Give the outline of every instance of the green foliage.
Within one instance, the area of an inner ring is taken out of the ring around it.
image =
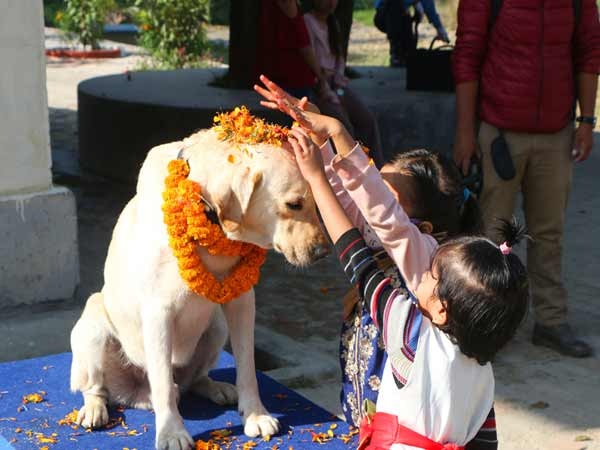
[[[159,68],[172,68],[195,67],[199,66],[203,56],[206,52],[208,47],[204,26],[208,11],[210,0],[137,0],[136,4],[140,11],[138,18],[140,31],[139,44],[149,51],[154,61],[153,65]]]
[[[56,12],[55,19],[59,24],[61,28],[69,34],[76,37],[79,42],[85,47],[89,46],[94,49],[99,48],[99,40],[102,38],[104,22],[108,13],[116,8],[115,0],[66,0],[64,11]]]
[[[361,23],[367,26],[373,26],[373,20],[375,13],[375,8],[369,8],[371,9],[354,10],[353,15],[353,20]]]
[[[224,25],[229,25],[229,16],[231,4],[231,0],[210,0],[210,8],[209,19],[211,24]]]
[[[59,21],[56,20],[57,14],[60,18],[60,13],[64,8],[64,0],[44,0],[44,22],[45,26],[55,27],[59,27],[60,25]]]

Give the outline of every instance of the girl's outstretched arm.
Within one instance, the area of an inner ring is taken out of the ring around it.
[[[335,126],[330,139],[324,139],[311,132],[309,135],[313,141],[319,145],[327,178],[332,189],[344,211],[355,227],[357,227],[367,243],[372,248],[382,246],[375,234],[368,226],[364,218],[356,205],[344,188],[342,182],[331,166],[331,162],[335,156],[332,145],[334,140],[342,147],[341,139],[345,139],[341,132],[344,126],[340,123]],[[265,76],[261,75],[260,80],[264,86],[255,85],[254,90],[265,99],[259,103],[269,109],[280,110],[286,114],[289,110],[288,105],[296,106],[302,111],[307,111],[319,114],[320,110],[305,97],[299,99],[291,95]],[[284,109],[279,108],[278,100],[283,100],[287,102]]]
[[[317,106],[309,102],[306,97],[299,99],[289,94],[279,86],[264,75],[260,75],[260,81],[265,85],[266,89],[258,85],[254,85],[254,90],[265,99],[260,102],[260,104],[270,109],[280,110],[294,119],[311,134],[311,138],[319,145],[323,145],[328,139],[332,139],[336,148],[337,152],[343,156],[349,153],[354,147],[356,142],[340,121],[332,117],[321,114]]]
[[[296,160],[303,176],[309,184],[323,220],[325,226],[330,237],[333,242],[337,242],[343,234],[354,227],[336,197],[329,183],[324,170],[320,149],[316,145],[309,137],[305,131],[297,127],[292,128],[289,141],[293,148]]]

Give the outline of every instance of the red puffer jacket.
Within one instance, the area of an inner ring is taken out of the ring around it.
[[[457,41],[454,53],[454,75],[456,84],[476,80],[480,80],[480,118],[498,128],[521,132],[540,133],[556,132],[566,126],[572,118],[575,91],[574,74],[583,72],[597,74],[600,70],[600,28],[596,0],[582,0],[581,17],[575,26],[573,0],[504,0],[499,14],[493,27],[488,31],[492,0],[459,0]]]

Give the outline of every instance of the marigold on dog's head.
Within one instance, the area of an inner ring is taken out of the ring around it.
[[[245,106],[240,106],[229,112],[217,113],[213,120],[214,124],[212,128],[217,134],[220,140],[232,142],[236,144],[270,144],[276,146],[281,147],[287,139],[290,130],[284,126],[269,123],[262,119],[253,116]]]

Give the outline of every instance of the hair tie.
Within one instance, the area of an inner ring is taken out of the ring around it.
[[[512,249],[512,247],[508,245],[508,242],[506,241],[499,246],[499,248],[503,255],[507,255],[511,253]]]
[[[467,201],[471,194],[471,192],[466,186],[463,191],[463,203]]]
[[[470,190],[469,189],[465,187],[462,192],[462,196],[459,192],[456,197],[456,201],[460,214],[462,214],[462,211],[471,194],[472,194]]]

